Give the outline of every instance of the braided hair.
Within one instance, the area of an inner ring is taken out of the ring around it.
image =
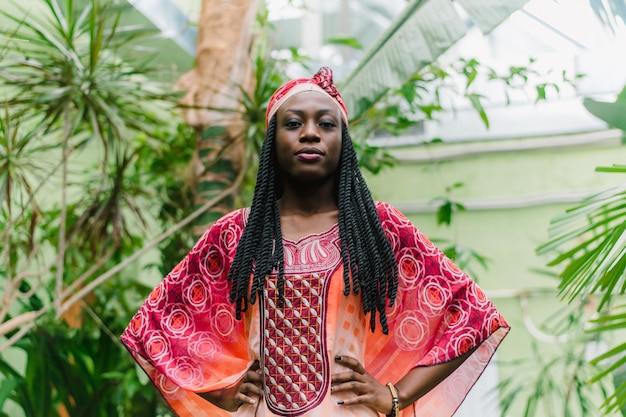
[[[342,123],[342,145],[337,177],[336,195],[339,215],[339,228],[345,295],[361,293],[364,314],[370,313],[370,327],[373,333],[376,326],[376,315],[379,313],[383,334],[389,333],[385,309],[387,297],[391,307],[394,303],[398,284],[398,272],[394,254],[381,226],[372,197],[358,165],[358,160],[346,125]],[[236,303],[236,317],[241,320],[241,313],[246,311],[249,303],[254,303],[259,292],[263,291],[266,277],[277,271],[278,303],[284,302],[284,257],[278,203],[277,167],[275,148],[276,116],[269,121],[265,140],[260,154],[257,181],[247,223],[238,245],[227,279],[232,283],[230,297],[231,302]],[[253,277],[250,289],[250,277],[253,272]]]

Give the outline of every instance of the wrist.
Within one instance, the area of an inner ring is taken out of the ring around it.
[[[391,394],[392,400],[392,405],[391,412],[386,416],[389,417],[399,417],[399,413],[400,409],[399,404],[399,395],[397,389],[394,385],[394,384],[390,382],[386,384]]]

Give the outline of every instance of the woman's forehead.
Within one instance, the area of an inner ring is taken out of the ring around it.
[[[334,100],[326,94],[315,91],[303,91],[288,98],[279,108],[277,112],[281,114],[290,111],[295,112],[327,110],[335,114],[337,118],[341,119],[341,112],[335,100]]]

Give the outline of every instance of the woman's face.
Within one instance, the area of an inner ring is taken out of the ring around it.
[[[277,110],[276,143],[276,151],[278,166],[285,179],[308,184],[333,179],[339,163],[342,139],[342,129],[341,114],[333,99],[322,93],[311,91],[304,91],[291,97]]]

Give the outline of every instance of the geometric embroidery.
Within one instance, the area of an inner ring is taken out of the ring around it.
[[[268,408],[275,414],[283,416],[297,416],[305,413],[321,403],[329,387],[330,380],[329,363],[326,342],[326,313],[325,309],[329,277],[339,264],[340,257],[337,228],[333,228],[327,232],[314,237],[317,245],[308,245],[306,240],[295,244],[286,240],[284,246],[287,259],[302,260],[309,269],[312,263],[306,263],[306,258],[315,257],[318,271],[301,274],[292,272],[303,272],[301,267],[286,262],[285,271],[284,303],[282,307],[278,306],[276,283],[276,276],[268,277],[264,294],[264,306],[261,319],[263,323],[262,348],[262,359],[265,384],[265,397]]]

